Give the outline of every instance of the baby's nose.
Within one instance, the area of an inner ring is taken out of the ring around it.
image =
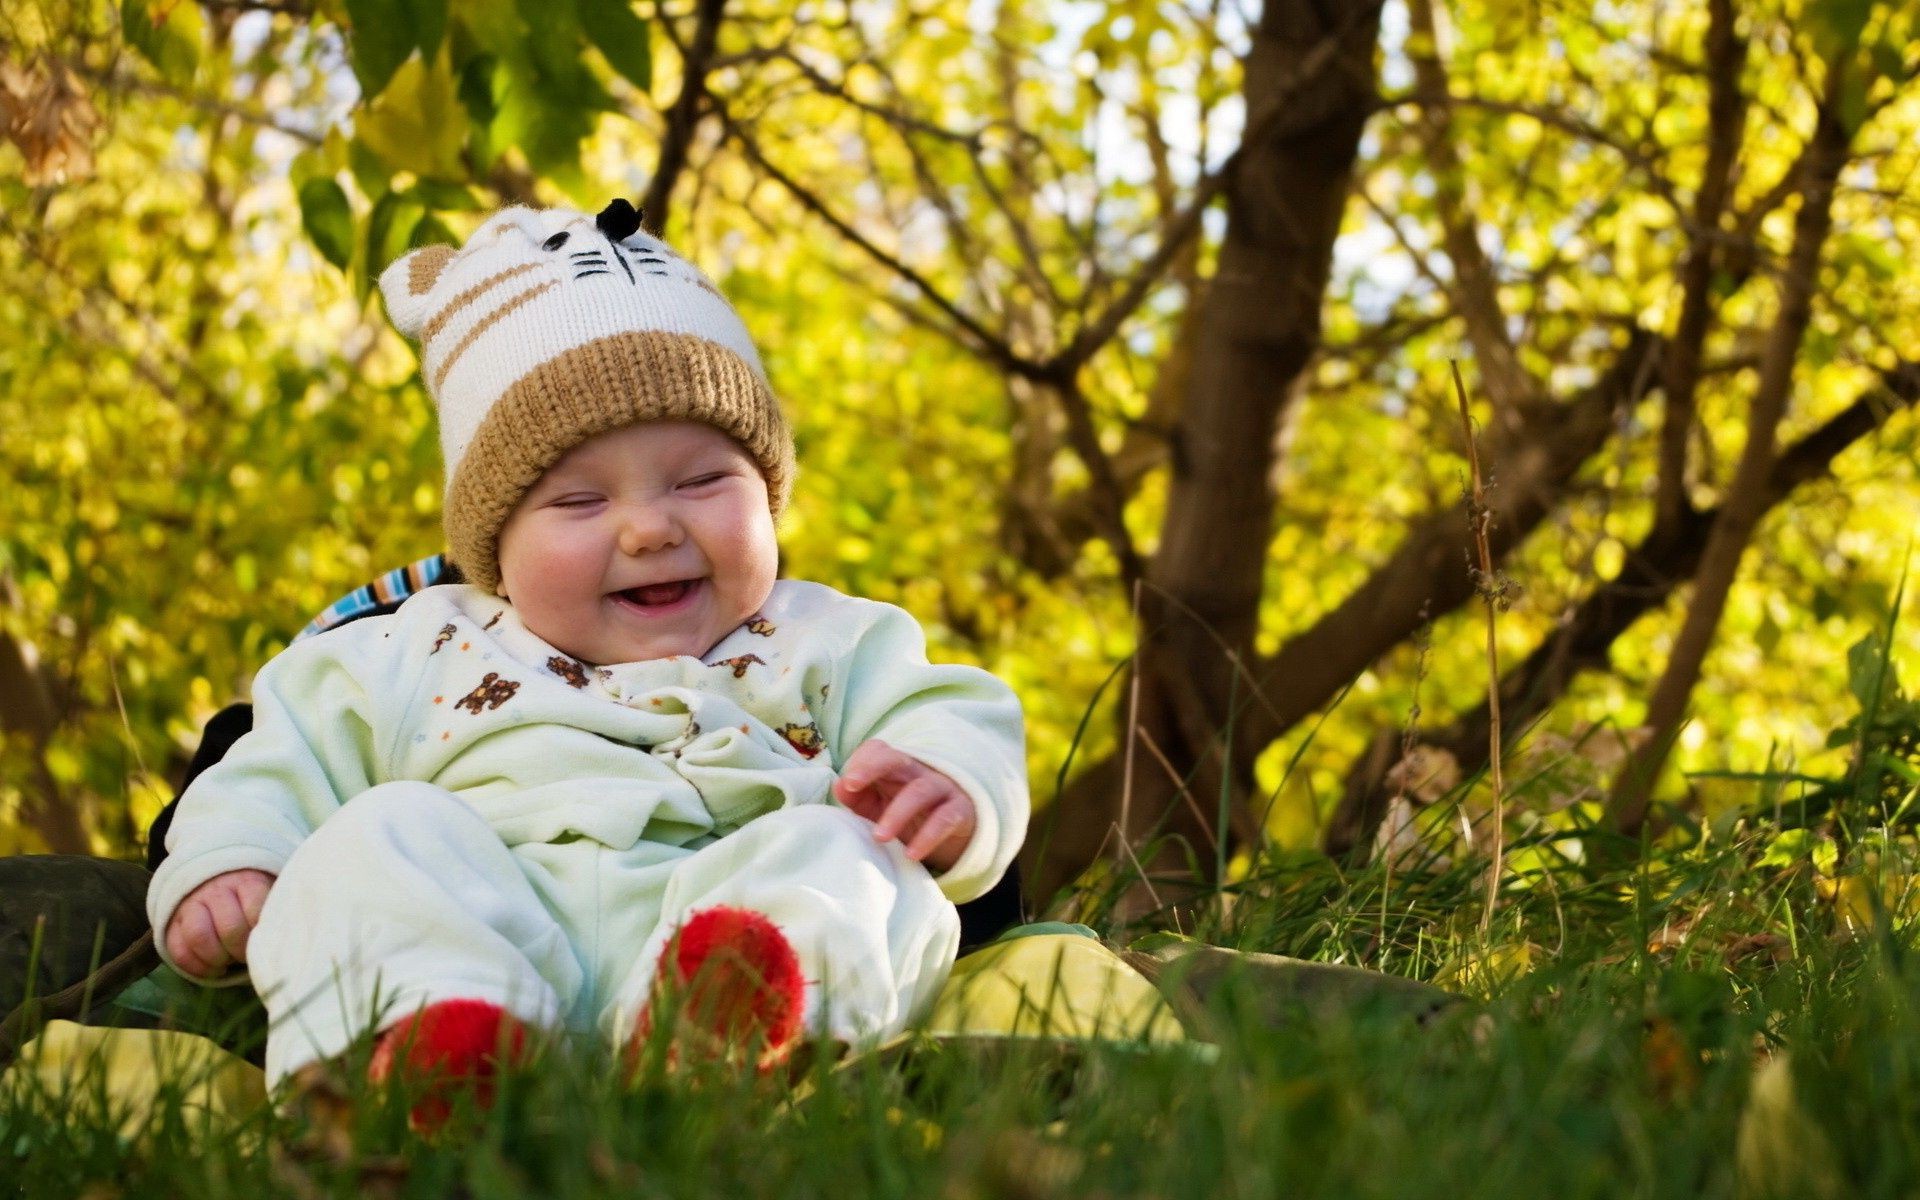
[[[619,536],[621,550],[628,555],[638,555],[676,544],[680,539],[679,526],[670,513],[660,506],[648,504],[630,505],[623,514]]]

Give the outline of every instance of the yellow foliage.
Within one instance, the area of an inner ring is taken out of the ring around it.
[[[91,169],[38,193],[1,166],[0,225],[0,391],[1,625],[70,675],[72,704],[55,771],[104,816],[154,797],[123,779],[131,757],[164,777],[202,722],[319,608],[377,573],[440,549],[437,446],[413,354],[305,240],[295,187],[324,177],[373,191],[447,179],[479,192],[525,169],[524,148],[480,165],[470,104],[502,79],[457,76],[449,48],[405,60],[377,99],[342,112],[336,72],[311,71],[292,21],[269,22],[245,61],[210,50],[197,5],[167,7],[170,42],[209,47],[190,68],[191,100],[169,85],[60,100],[64,147],[92,155]],[[730,139],[701,140],[675,199],[669,236],[735,299],[791,412],[803,459],[792,518],[781,531],[785,571],[914,608],[940,657],[981,663],[1013,682],[1027,704],[1034,789],[1044,802],[1064,764],[1086,765],[1114,746],[1112,671],[1134,648],[1128,601],[1110,546],[1076,536],[1035,556],[1089,482],[1054,395],[1013,379],[872,256],[809,215]],[[966,14],[880,9],[854,27],[781,10],[756,33],[819,65],[861,102],[771,81],[748,59],[713,77],[786,173],[959,309],[1041,358],[1103,311],[1154,245],[1188,182],[1230,150],[1206,112],[1238,94],[1241,64],[1183,19],[1146,8],[1081,32],[1045,8],[1000,8],[989,31]],[[1614,352],[1627,320],[1671,332],[1692,195],[1705,161],[1702,89],[1655,87],[1648,55],[1697,56],[1705,16],[1691,10],[1648,25],[1650,44],[1625,46],[1585,20],[1520,21],[1512,7],[1476,1],[1452,8],[1441,52],[1493,105],[1456,111],[1462,174],[1528,364],[1555,398],[1574,394]],[[1459,462],[1445,374],[1463,339],[1420,273],[1445,242],[1437,183],[1407,105],[1373,115],[1358,172],[1407,242],[1362,204],[1349,205],[1323,310],[1326,341],[1276,437],[1275,517],[1254,642],[1270,654],[1338,607],[1396,550],[1404,525],[1457,499]],[[1908,418],[1896,418],[1766,520],[1727,613],[1676,764],[1685,770],[1758,770],[1782,746],[1814,772],[1836,760],[1817,746],[1845,713],[1845,648],[1879,615],[1919,494]],[[1786,441],[1819,426],[1920,334],[1920,212],[1864,177],[1844,189]],[[1429,655],[1404,645],[1380,657],[1316,733],[1298,727],[1259,760],[1276,842],[1307,846],[1373,731],[1405,722],[1417,692],[1428,725],[1478,703],[1487,679],[1475,613],[1438,614]],[[1553,636],[1567,612],[1646,534],[1661,400],[1651,391],[1551,520],[1505,564],[1527,592],[1498,630],[1510,663]],[[1080,374],[1098,443],[1143,465],[1121,519],[1144,554],[1156,550],[1171,491],[1170,450],[1190,370],[1172,353],[1179,319],[1214,271],[1220,229],[1207,223],[1188,277],[1169,277]],[[1777,14],[1757,13],[1744,82],[1754,93],[1732,204],[1743,212],[1765,199],[1798,156],[1813,114],[1803,58]],[[1759,270],[1725,299],[1696,418],[1695,502],[1709,504],[1741,446],[1753,378],[1740,363],[1778,304],[1772,271]],[[1613,645],[1613,671],[1579,678],[1541,731],[1633,726],[1673,629],[1674,608],[1643,620]],[[630,195],[657,157],[664,116],[626,91],[585,143],[580,188]],[[1912,178],[1920,153],[1920,100],[1901,94],[1864,131],[1879,182]],[[449,10],[490,54],[521,54],[524,24],[514,5],[478,4]],[[904,144],[862,104],[894,103],[959,136]],[[1758,219],[1759,263],[1785,259],[1792,204]],[[1540,108],[1575,111],[1612,142],[1522,113]],[[557,113],[523,105],[498,124],[538,134]],[[257,83],[292,142],[234,97]],[[116,120],[97,131],[75,121],[108,99]],[[1066,43],[1071,71],[1022,49]],[[1896,653],[1920,652],[1920,628],[1907,624]],[[125,723],[113,698],[113,670],[127,683]],[[1714,806],[1740,804],[1739,787],[1718,786]],[[456,231],[481,214],[439,211]]]
[[[1157,1043],[1185,1041],[1184,1030],[1157,988],[1100,942],[1082,935],[1028,935],[985,947],[960,959],[922,1029],[936,1035],[974,1034],[1090,1038]]]
[[[1432,981],[1436,986],[1466,995],[1482,998],[1490,997],[1503,986],[1531,970],[1541,949],[1533,942],[1509,942],[1490,945],[1464,943],[1461,955],[1436,973]]]
[[[1832,907],[1836,924],[1843,930],[1858,932],[1870,931],[1878,921],[1884,919],[1896,928],[1910,924],[1920,913],[1920,876],[1905,872],[1870,869],[1836,878],[1820,876],[1815,879],[1816,893]]]
[[[70,1120],[109,1124],[119,1129],[123,1137],[141,1139],[159,1131],[163,1113],[174,1111],[193,1137],[225,1135],[266,1103],[265,1079],[260,1069],[231,1054],[203,1036],[172,1031],[98,1028],[56,1019],[22,1049],[19,1059],[0,1076],[0,1096],[12,1105],[44,1106]]]

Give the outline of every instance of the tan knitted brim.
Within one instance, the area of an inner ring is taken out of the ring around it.
[[[472,583],[491,592],[499,583],[497,545],[500,530],[525,493],[564,453],[595,435],[644,421],[683,419],[711,424],[736,439],[757,462],[766,480],[771,511],[777,517],[788,500],[795,455],[790,432],[768,385],[738,354],[712,341],[690,334],[644,331],[622,333],[582,344],[548,360],[515,383],[491,407],[451,479],[443,518],[452,558]]]

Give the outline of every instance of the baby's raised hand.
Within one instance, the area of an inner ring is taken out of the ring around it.
[[[874,823],[877,842],[911,836],[903,845],[908,856],[940,872],[956,863],[975,833],[977,818],[973,800],[948,776],[875,738],[858,745],[842,768],[832,790],[835,798],[848,809]]]
[[[233,963],[245,963],[248,940],[275,876],[257,869],[242,869],[218,874],[196,887],[178,904],[165,932],[165,949],[175,964],[187,974],[202,978],[217,976]]]

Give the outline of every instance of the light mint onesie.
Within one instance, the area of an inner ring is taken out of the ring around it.
[[[599,668],[574,660],[527,631],[508,602],[468,585],[429,587],[389,616],[367,618],[295,644],[262,668],[253,687],[255,726],[182,797],[147,904],[157,931],[192,888],[222,872],[253,867],[278,876],[248,947],[250,975],[272,1018],[267,1057],[269,1081],[344,1049],[354,1036],[432,1001],[465,997],[492,1000],[535,1026],[593,1030],[615,1043],[631,1032],[666,940],[691,911],[722,903],[765,912],[793,943],[806,979],[809,1028],[855,1042],[893,1034],[930,1003],[957,953],[956,903],[984,894],[1006,871],[1024,835],[1029,812],[1020,706],[1004,683],[974,667],[928,664],[921,629],[905,611],[806,582],[779,581],[763,610],[699,659],[686,655]],[[937,879],[829,797],[838,764],[875,737],[951,776],[975,802],[979,828],[959,861]]]

